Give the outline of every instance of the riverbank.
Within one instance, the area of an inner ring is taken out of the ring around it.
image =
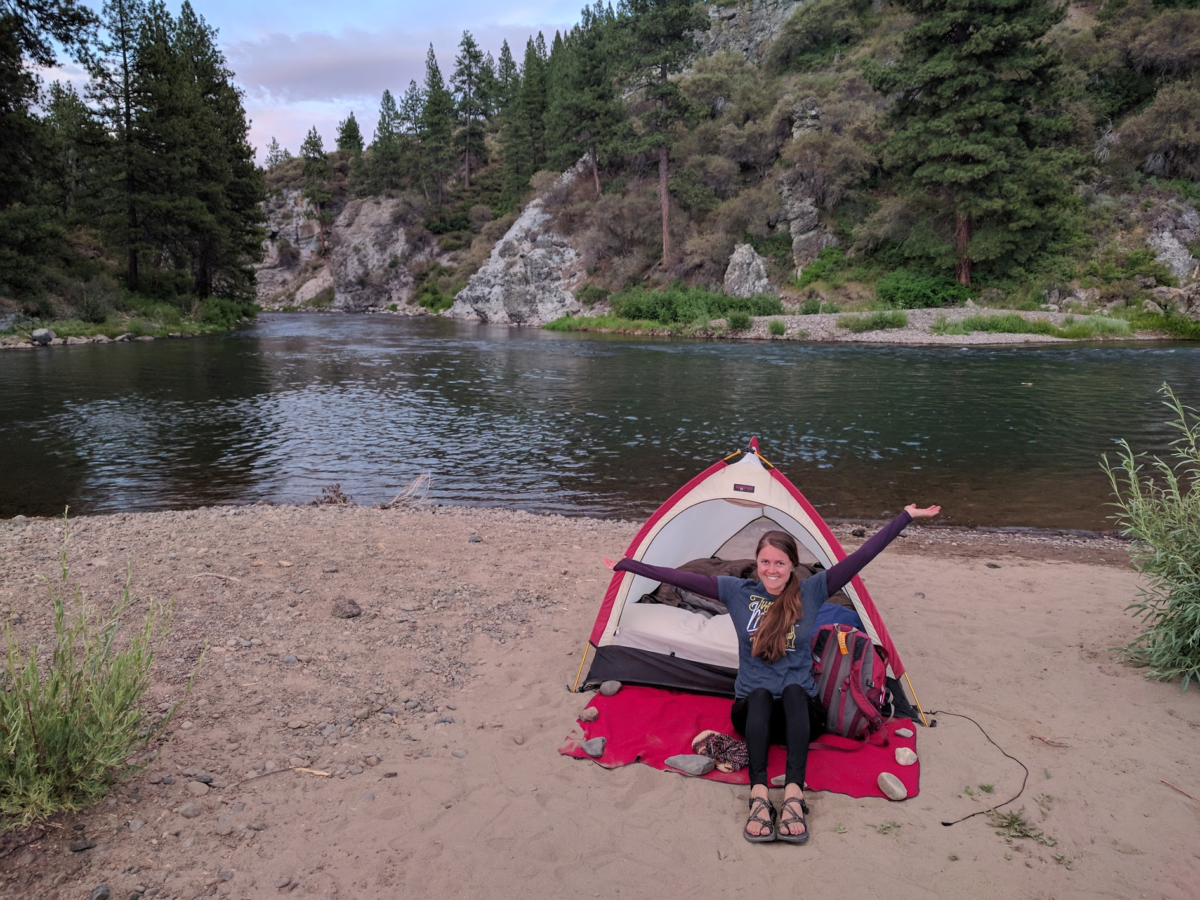
[[[553,330],[724,340],[833,342],[923,346],[987,346],[1068,343],[1081,340],[1155,341],[1200,338],[1200,325],[1178,316],[1169,318],[1156,314],[1141,314],[1133,322],[1113,316],[976,307],[895,311],[891,315],[893,324],[880,327],[869,321],[871,312],[845,312],[751,317],[749,327],[733,331],[725,319],[715,319],[703,325],[627,321],[604,316],[592,320],[582,316],[559,319],[544,326]]]
[[[192,692],[180,708],[158,758],[97,808],[56,822],[40,839],[0,859],[4,897],[74,900],[107,883],[113,896],[270,898],[290,892],[323,897],[390,898],[401,894],[489,898],[517,888],[546,896],[657,896],[665,874],[681,895],[748,890],[770,896],[786,854],[841,872],[843,895],[865,895],[884,872],[900,900],[937,894],[979,897],[1190,897],[1200,869],[1192,839],[1200,805],[1160,784],[1161,779],[1200,795],[1191,747],[1200,724],[1200,692],[1148,682],[1106,650],[1133,637],[1136,625],[1122,611],[1137,589],[1122,542],[1108,538],[913,528],[864,573],[926,707],[971,715],[1031,772],[1024,794],[1012,807],[1055,843],[999,837],[981,816],[947,829],[940,824],[1017,793],[1023,773],[964,720],[942,715],[936,729],[917,729],[924,774],[920,796],[900,804],[821,793],[811,795],[813,840],[806,848],[752,846],[741,839],[747,789],[695,781],[637,766],[609,771],[556,753],[589,697],[568,692],[608,577],[599,559],[620,554],[638,523],[535,515],[496,509],[255,506],[77,518],[72,522],[71,571],[97,603],[116,599],[129,557],[137,593],[176,600],[175,625],[155,665],[151,703],[176,701],[206,646]],[[22,644],[46,640],[50,627],[39,575],[54,575],[61,534],[58,520],[0,521],[0,599]],[[350,620],[331,615],[337,600],[354,600],[363,612]],[[214,779],[211,788],[189,787],[198,771]],[[847,524],[834,528],[850,547],[858,542]],[[67,845],[82,838],[95,847],[72,853]]]

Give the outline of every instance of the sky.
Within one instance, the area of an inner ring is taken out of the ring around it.
[[[218,32],[218,41],[241,88],[260,165],[272,136],[295,155],[309,128],[316,125],[328,150],[333,148],[337,123],[353,112],[366,142],[370,142],[378,116],[379,99],[385,87],[399,96],[412,80],[423,82],[425,57],[432,42],[443,75],[448,81],[463,30],[469,30],[483,51],[498,56],[502,41],[506,39],[519,65],[527,38],[543,30],[549,44],[554,32],[576,23],[585,0],[394,0],[357,0],[353,3],[306,0],[191,0],[194,9]],[[47,77],[82,77],[76,66],[68,65]],[[84,0],[85,4],[99,11],[101,0]],[[167,0],[168,8],[177,13],[180,0]]]

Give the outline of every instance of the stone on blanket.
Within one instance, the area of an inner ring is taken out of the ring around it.
[[[897,763],[903,766],[910,766],[916,763],[918,758],[916,753],[911,748],[901,747],[895,750],[895,756]]]
[[[587,723],[595,721],[598,717],[598,709],[594,707],[589,707],[584,709],[578,717],[579,721]]]
[[[622,682],[614,680],[610,680],[602,683],[600,687],[600,694],[606,697],[611,697],[618,693],[622,687]]]
[[[702,776],[714,770],[715,762],[711,758],[697,754],[679,754],[667,758],[665,764],[690,776]]]
[[[878,777],[877,783],[880,789],[890,800],[897,801],[901,801],[907,798],[907,790],[905,786],[897,776],[891,773],[883,772]]]
[[[899,737],[906,738],[910,738],[914,736],[914,732],[910,729],[906,728],[897,728],[895,734]]]
[[[786,774],[782,774],[774,777],[770,780],[770,785],[773,787],[784,787],[786,782]]]
[[[593,758],[598,758],[603,755],[607,739],[606,737],[597,737],[585,741],[580,745],[584,752]]]

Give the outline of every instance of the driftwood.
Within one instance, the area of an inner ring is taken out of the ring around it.
[[[1057,748],[1071,748],[1070,744],[1064,741],[1055,740],[1036,735],[1030,735],[1031,739],[1035,739],[1041,741],[1049,746]]]
[[[1196,802],[1200,803],[1200,798],[1195,797],[1178,787],[1164,780],[1159,779],[1161,783],[1191,799]]]

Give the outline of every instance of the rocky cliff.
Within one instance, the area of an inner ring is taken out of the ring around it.
[[[709,55],[721,51],[730,51],[741,53],[749,62],[762,63],[772,43],[779,34],[783,24],[802,0],[743,0],[733,5],[711,4],[708,10],[710,23],[708,32],[701,36],[703,52]]]
[[[483,322],[538,325],[582,310],[572,291],[582,277],[579,255],[566,237],[555,233],[548,227],[551,219],[544,207],[544,200],[540,197],[531,201],[493,249],[489,258],[470,279],[446,314],[452,317],[476,319]],[[554,188],[560,190],[570,186],[582,170],[577,166],[560,177]]]

